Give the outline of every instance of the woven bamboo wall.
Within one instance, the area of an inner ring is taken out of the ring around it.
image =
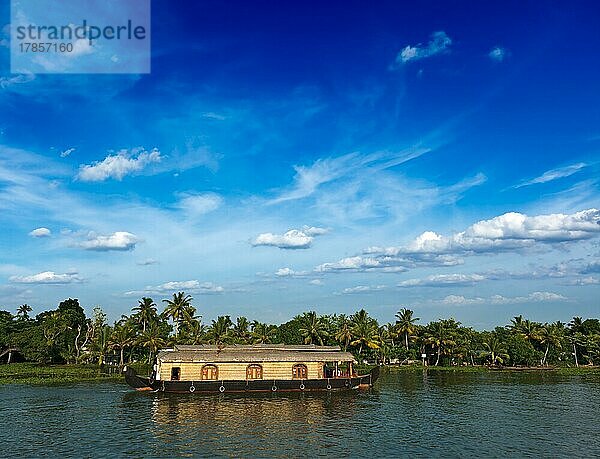
[[[177,367],[181,368],[181,380],[190,381],[197,381],[201,380],[202,367],[206,364],[202,363],[191,363],[163,362],[160,367],[160,376],[161,380],[171,380],[171,367]],[[292,379],[292,368],[295,363],[291,362],[265,362],[261,364],[263,368],[263,379],[282,380],[288,380]],[[218,363],[218,380],[246,380],[246,373],[247,363]],[[323,362],[310,362],[304,363],[307,367],[308,372],[307,379],[323,378]]]

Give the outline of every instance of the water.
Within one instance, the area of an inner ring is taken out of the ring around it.
[[[600,456],[600,375],[565,376],[547,373],[486,373],[406,372],[393,370],[383,374],[375,389],[358,393],[219,395],[214,396],[140,393],[130,391],[125,385],[109,383],[46,387],[16,385],[0,386],[0,457],[166,457],[245,456],[416,457],[520,456],[553,457],[561,456],[582,457]]]

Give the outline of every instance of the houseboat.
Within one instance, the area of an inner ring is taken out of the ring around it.
[[[197,346],[181,345],[159,351],[152,375],[145,377],[139,376],[130,368],[124,368],[125,378],[129,385],[139,390],[148,390],[183,393],[272,392],[283,391],[323,391],[346,390],[371,387],[379,376],[379,368],[375,367],[369,374],[359,375],[354,371],[355,360],[351,353],[342,351],[338,346],[286,345],[259,344],[260,345],[201,345]]]

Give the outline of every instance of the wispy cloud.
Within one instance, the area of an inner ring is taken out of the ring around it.
[[[47,271],[28,276],[12,276],[8,279],[13,283],[34,284],[68,284],[82,281],[77,272],[58,274],[52,271]]]
[[[432,32],[429,42],[425,45],[420,43],[414,46],[408,45],[399,52],[396,58],[396,64],[402,64],[423,59],[442,53],[447,52],[453,40],[443,31]]]
[[[398,152],[383,151],[365,155],[356,152],[336,157],[320,159],[308,166],[294,166],[295,174],[292,186],[284,190],[275,198],[269,201],[268,204],[277,204],[283,202],[305,198],[312,195],[323,185],[352,175],[360,171],[364,173],[365,169],[378,170],[384,170],[407,162],[431,151],[429,148],[414,147]]]
[[[492,48],[488,54],[488,57],[493,61],[498,62],[502,62],[510,56],[510,52],[505,48],[497,46],[497,47]]]
[[[147,259],[136,262],[137,265],[141,266],[145,266],[154,265],[159,263],[158,261],[152,258],[147,258]]]
[[[460,295],[448,295],[439,303],[450,305],[488,304],[496,305],[515,304],[537,303],[546,302],[560,302],[567,301],[568,298],[558,293],[543,291],[536,291],[524,296],[509,297],[501,295],[493,295],[487,298],[478,297],[470,298]]]
[[[223,202],[223,198],[219,195],[215,193],[201,193],[197,194],[193,193],[181,193],[179,195],[180,199],[176,206],[177,207],[185,212],[189,217],[197,217],[213,211],[219,208]]]
[[[411,279],[400,282],[397,286],[406,288],[413,287],[445,287],[466,286],[470,286],[482,281],[486,280],[486,277],[479,274],[442,274],[440,275],[431,275],[423,279]]]
[[[185,281],[171,281],[155,286],[147,286],[144,290],[138,291],[133,291],[125,292],[125,296],[134,296],[142,294],[164,294],[173,293],[179,291],[185,291],[186,293],[201,294],[218,294],[222,293],[226,290],[221,286],[211,282],[201,282],[197,280],[189,280]]]
[[[340,293],[343,294],[359,294],[370,293],[376,291],[381,291],[387,287],[384,285],[367,286],[363,285],[359,285],[357,286],[343,289]]]
[[[60,153],[60,157],[63,158],[67,157],[77,149],[73,147],[72,147],[65,150]]]
[[[585,168],[587,164],[582,162],[571,165],[550,170],[547,171],[540,176],[526,181],[514,186],[514,188],[518,188],[531,185],[545,183],[562,178],[571,176],[576,173]]]
[[[10,77],[0,77],[0,89],[9,89],[14,86],[29,83],[35,79],[35,75],[31,73],[23,73],[25,74],[20,74]]]

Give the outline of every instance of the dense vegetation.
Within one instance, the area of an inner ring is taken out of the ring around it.
[[[228,316],[221,316],[207,325],[201,321],[189,295],[179,291],[169,299],[162,300],[165,306],[162,312],[151,298],[141,298],[129,316],[125,315],[111,326],[106,323],[106,315],[96,307],[91,318],[87,317],[77,299],[68,299],[60,303],[57,309],[40,313],[34,318],[30,317],[31,308],[24,303],[15,314],[0,310],[0,355],[7,349],[17,349],[29,361],[43,363],[101,363],[111,359],[122,365],[128,362],[151,362],[159,349],[176,344],[247,344],[270,343],[336,345],[355,354],[360,361],[367,360],[385,362],[395,359],[402,362],[421,361],[423,353],[428,365],[464,366],[485,365],[535,366],[554,365],[564,366],[597,365],[600,361],[600,320],[575,317],[568,323],[538,323],[517,316],[508,325],[489,331],[479,331],[463,326],[454,319],[441,319],[422,326],[411,310],[402,309],[396,314],[395,321],[381,325],[363,309],[351,315],[319,315],[314,312],[306,312],[279,326],[238,317],[235,322]]]

